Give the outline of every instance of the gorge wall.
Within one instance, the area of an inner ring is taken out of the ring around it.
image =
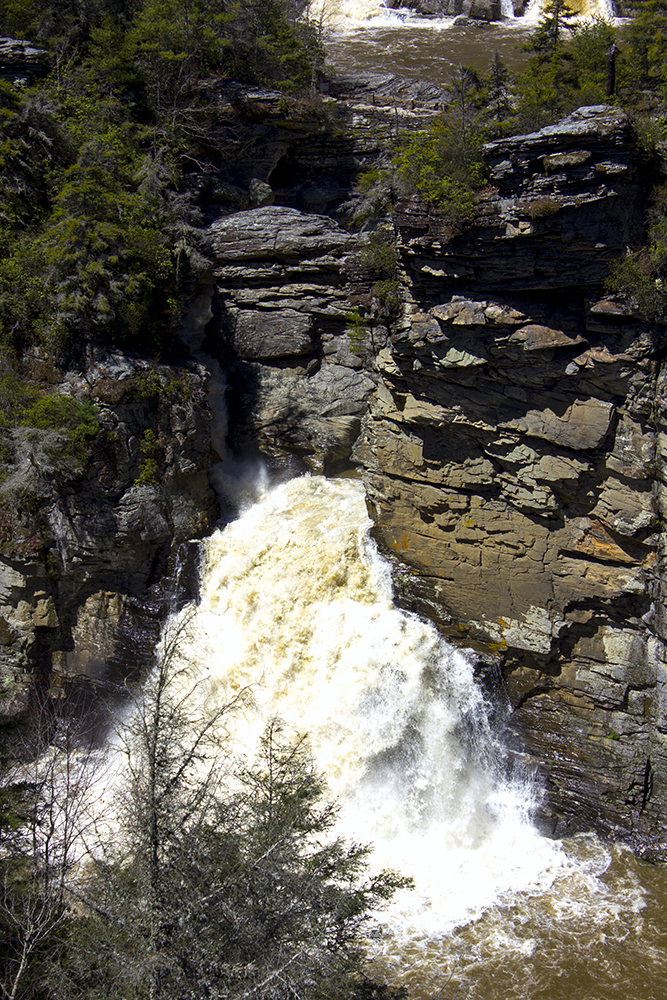
[[[0,557],[0,722],[11,722],[28,712],[36,690],[116,686],[141,675],[150,663],[165,611],[164,589],[178,562],[191,563],[181,546],[209,531],[217,518],[217,506],[206,476],[211,465],[210,412],[207,402],[208,372],[190,360],[177,365],[158,364],[127,355],[90,349],[77,372],[64,373],[36,355],[32,362],[52,388],[94,403],[99,417],[100,431],[88,446],[85,468],[72,460],[70,443],[54,440],[52,432],[20,427],[19,458],[13,474],[0,495],[2,550]]]
[[[664,329],[650,328],[625,305],[602,294],[609,263],[636,238],[643,197],[640,156],[626,116],[609,108],[583,109],[543,132],[491,144],[485,151],[494,184],[476,231],[451,239],[415,204],[398,205],[397,220],[413,313],[378,356],[379,384],[354,458],[363,466],[379,542],[414,572],[396,574],[406,603],[437,618],[448,635],[496,653],[512,706],[510,725],[521,760],[536,766],[547,782],[543,821],[556,833],[592,827],[627,840],[649,857],[663,857],[667,846],[664,818],[667,796],[664,587]]]
[[[216,95],[219,129],[200,185],[212,265],[202,284],[213,302],[204,345],[227,369],[233,447],[261,452],[275,464],[327,473],[361,469],[380,547],[392,557],[398,599],[436,622],[451,640],[475,650],[489,684],[501,674],[510,704],[508,735],[518,765],[539,771],[546,788],[541,820],[552,833],[591,828],[628,841],[649,859],[667,857],[667,718],[664,602],[665,330],[640,319],[627,302],[607,296],[604,285],[610,264],[640,235],[647,191],[643,157],[626,116],[613,108],[582,109],[555,127],[487,146],[491,183],[480,199],[478,222],[461,234],[414,198],[395,205],[395,234],[400,256],[400,309],[390,317],[375,298],[373,269],[364,255],[368,236],[351,234],[336,221],[357,172],[377,161],[400,128],[417,127],[438,110],[441,95],[376,80],[347,89],[344,100],[288,122],[280,95],[221,86]],[[37,489],[44,545],[4,548],[0,594],[0,655],[4,718],[15,718],[26,706],[35,672],[53,684],[81,676],[103,680],[142,669],[164,609],[156,597],[178,562],[180,543],[210,531],[218,511],[205,475],[213,461],[206,373],[183,349],[183,360],[170,366],[119,355],[90,355],[80,371],[53,383],[99,406],[101,427],[84,476],[57,474]],[[148,457],[157,460],[157,477],[142,475]]]
[[[208,339],[235,375],[239,441],[255,441],[267,456],[298,456],[302,467],[332,472],[350,462],[362,468],[379,545],[394,558],[396,590],[403,604],[434,619],[451,640],[478,650],[481,671],[500,668],[511,707],[508,728],[517,763],[539,771],[547,789],[541,820],[554,833],[591,828],[628,841],[647,858],[666,855],[667,777],[663,578],[664,329],[644,323],[625,302],[605,296],[604,284],[611,262],[641,235],[646,195],[643,158],[626,115],[611,108],[591,108],[539,133],[493,143],[485,150],[493,185],[482,195],[478,225],[459,235],[414,198],[397,204],[395,218],[403,271],[402,314],[394,324],[378,315],[359,263],[365,237],[351,237],[329,219],[268,205],[211,224],[216,259],[217,304]],[[353,321],[360,304],[367,320],[362,327]]]

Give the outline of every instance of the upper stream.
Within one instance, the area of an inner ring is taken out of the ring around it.
[[[658,870],[638,863],[629,851],[586,835],[563,842],[544,839],[529,822],[536,791],[528,775],[508,775],[502,746],[493,730],[468,657],[448,645],[431,625],[394,607],[388,568],[371,542],[362,486],[357,481],[303,477],[265,491],[263,497],[206,542],[199,603],[194,611],[192,638],[181,645],[180,654],[198,669],[200,695],[214,708],[242,689],[252,690],[252,706],[239,715],[231,733],[239,753],[252,753],[267,721],[278,715],[292,732],[308,735],[316,763],[341,807],[338,834],[374,845],[373,864],[413,876],[416,889],[402,892],[379,917],[367,944],[376,975],[407,985],[414,1000],[467,996],[487,1000],[515,997],[591,1000],[622,996],[640,1000],[663,1000],[667,969],[658,926],[662,901]]]
[[[511,0],[502,0],[504,21],[488,22],[449,17],[438,18],[421,16],[407,9],[391,10],[378,0],[314,0],[310,14],[313,21],[321,27],[326,46],[327,61],[336,71],[351,75],[372,73],[393,74],[405,79],[445,86],[452,81],[454,70],[460,65],[470,65],[486,73],[496,50],[511,71],[517,71],[526,65],[528,55],[521,47],[540,19],[545,0],[530,0],[525,16],[514,18]],[[611,0],[569,0],[569,5],[579,13],[582,23],[594,17],[609,21],[615,20]]]

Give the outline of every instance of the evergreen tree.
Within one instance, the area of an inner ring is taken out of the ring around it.
[[[543,17],[525,47],[532,55],[527,69],[518,79],[519,115],[524,128],[533,129],[539,128],[557,119],[570,105],[570,97],[575,81],[572,68],[572,57],[566,42],[570,32],[570,22],[575,15],[565,0],[549,0],[544,9]]]
[[[631,81],[643,88],[660,89],[667,98],[667,0],[647,0],[640,5],[636,16],[627,30],[626,37],[629,44],[629,68]]]
[[[510,74],[499,53],[496,49],[488,71],[488,81],[487,104],[498,126],[506,120],[511,110],[510,99]]]
[[[571,22],[576,15],[574,10],[568,5],[567,0],[549,0],[544,6],[542,18],[527,44],[526,48],[531,51],[546,59],[551,59],[556,51],[562,47],[571,30]]]
[[[52,986],[59,997],[159,1000],[220,996],[288,1000],[294,997],[348,999],[366,984],[358,935],[371,911],[407,881],[387,872],[365,877],[368,848],[345,844],[331,833],[337,810],[325,800],[325,784],[315,771],[305,738],[288,739],[277,721],[266,730],[257,762],[239,766],[229,755],[224,723],[242,704],[246,695],[212,710],[199,697],[197,680],[176,652],[184,633],[174,632],[121,734],[127,765],[117,831],[88,862],[88,880],[77,892],[87,901],[84,913],[71,921],[71,945]]]

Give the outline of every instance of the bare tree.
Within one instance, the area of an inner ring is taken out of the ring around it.
[[[39,699],[27,730],[14,748],[16,761],[3,771],[0,795],[4,808],[0,823],[0,941],[0,997],[12,1000],[40,995],[63,948],[63,932],[71,911],[72,898],[68,888],[74,869],[87,851],[86,842],[94,829],[96,820],[91,790],[98,778],[101,758],[90,727],[81,725],[65,710],[63,700],[47,696]]]

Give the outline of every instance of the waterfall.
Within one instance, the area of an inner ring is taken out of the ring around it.
[[[611,23],[616,18],[612,0],[568,0],[568,5],[581,21],[590,21],[597,18]],[[549,0],[530,0],[523,20],[527,23],[536,24],[544,17],[544,8]]]
[[[366,25],[398,25],[403,23],[408,13],[407,10],[391,10],[380,0],[312,0],[308,8],[308,17],[311,22],[322,27],[336,30],[353,28]]]
[[[303,477],[270,488],[258,483],[259,500],[204,542],[199,602],[174,613],[166,634],[178,635],[172,675],[195,714],[210,718],[243,691],[236,714],[220,718],[219,740],[233,759],[252,760],[267,722],[279,716],[289,735],[307,735],[316,764],[341,810],[334,834],[372,845],[374,870],[389,868],[413,878],[415,889],[402,889],[376,917],[364,943],[373,977],[409,987],[410,1000],[468,996],[470,1000],[506,1000],[545,995],[551,1000],[599,1000],[613,993],[621,965],[633,963],[662,985],[665,965],[661,951],[647,955],[643,935],[646,896],[630,850],[604,845],[592,835],[561,842],[543,838],[530,823],[533,791],[530,781],[507,777],[503,748],[490,723],[485,698],[476,683],[471,659],[448,645],[431,625],[394,607],[389,569],[372,542],[362,486],[358,481]],[[91,821],[102,844],[119,837],[114,788],[123,785],[127,763],[122,719],[90,798]],[[655,1000],[659,993],[628,991],[639,1000]],[[588,992],[574,988],[588,979],[600,981]]]
[[[308,17],[314,24],[337,31],[359,27],[399,26],[407,23],[408,19],[413,20],[408,9],[391,10],[380,0],[313,0],[308,9]],[[591,20],[597,18],[611,22],[616,17],[612,0],[568,0],[568,4],[582,20]],[[528,24],[536,23],[541,20],[547,0],[529,0],[525,16],[521,18],[516,19],[512,0],[501,0],[501,12],[502,18]],[[420,22],[438,28],[443,21],[451,21],[452,17]]]
[[[486,703],[475,681],[470,660],[443,641],[433,626],[393,606],[389,570],[371,542],[362,486],[357,481],[304,477],[268,490],[264,498],[206,542],[200,602],[195,611],[193,637],[184,639],[178,654],[189,664],[196,664],[201,700],[211,709],[247,687],[253,691],[253,709],[245,710],[233,733],[239,753],[252,753],[268,719],[278,716],[293,732],[308,735],[316,763],[341,807],[338,833],[374,844],[376,863],[415,877],[416,891],[404,891],[385,914],[371,950],[390,964],[396,948],[405,953],[479,917],[507,891],[544,891],[569,862],[560,844],[543,839],[530,824],[531,786],[504,777],[501,747],[489,724]]]

